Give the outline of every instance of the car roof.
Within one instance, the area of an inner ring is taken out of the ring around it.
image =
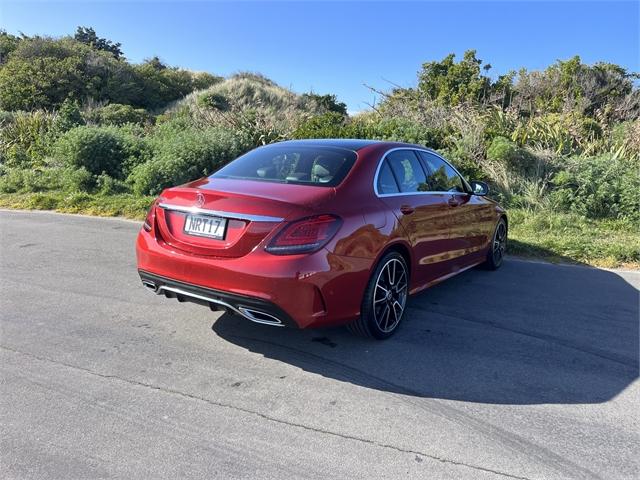
[[[340,138],[338,139],[309,139],[289,140],[272,143],[266,145],[260,148],[267,148],[282,145],[290,146],[327,147],[340,148],[357,152],[362,149],[371,145],[376,145],[386,147],[386,150],[397,148],[405,148],[423,150],[431,152],[438,156],[442,156],[438,152],[431,148],[422,145],[403,142],[363,139],[346,139]]]
[[[302,139],[300,140],[290,140],[276,143],[271,145],[286,145],[315,146],[336,147],[356,151],[373,144],[386,144],[393,145],[395,142],[387,142],[376,140],[354,139]]]

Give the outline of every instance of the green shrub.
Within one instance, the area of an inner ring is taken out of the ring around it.
[[[15,193],[24,191],[25,181],[25,176],[31,171],[17,168],[5,168],[2,175],[0,175],[0,192],[5,193]]]
[[[89,192],[94,190],[96,185],[96,177],[83,167],[78,169],[74,168],[69,168],[61,169],[62,190],[67,191],[74,191]]]
[[[133,66],[134,76],[139,93],[133,101],[127,103],[153,110],[164,106],[183,97],[193,91],[194,87],[192,79],[192,73],[188,71],[164,65],[156,56],[140,64]]]
[[[498,136],[494,138],[491,144],[487,150],[487,159],[493,161],[500,163],[507,167],[511,171],[525,175],[530,174],[535,170],[536,164],[536,158],[525,149],[519,147],[515,143],[506,138]]]
[[[0,110],[0,127],[3,127],[13,122],[14,116],[15,118],[15,113],[10,111]]]
[[[120,127],[106,127],[117,133],[124,154],[124,161],[122,165],[122,176],[117,178],[125,179],[137,165],[141,164],[150,159],[152,155],[152,147],[145,131],[141,126],[131,124],[127,124]]]
[[[95,184],[98,192],[102,195],[111,195],[116,194],[125,193],[129,191],[128,185],[124,182],[120,180],[115,179],[105,174],[101,174],[95,178]]]
[[[610,155],[605,155],[597,157],[586,158],[580,157],[573,157],[567,161],[566,168],[555,175],[553,181],[555,188],[552,194],[555,202],[564,209],[592,218],[619,218],[640,219],[640,162],[627,160]]]
[[[151,117],[147,111],[141,108],[134,108],[133,106],[114,103],[101,107],[95,108],[87,115],[87,119],[92,122],[101,125],[110,125],[121,126],[129,123],[142,125],[150,121]]]
[[[51,210],[55,209],[58,205],[58,200],[50,194],[44,193],[37,193],[30,196],[26,203],[26,209],[47,210]]]
[[[409,119],[403,118],[380,118],[362,115],[350,120],[336,112],[329,112],[314,116],[302,123],[293,134],[293,138],[358,138],[405,142],[427,146],[433,148],[441,148],[444,142],[445,132],[434,128],[429,128]]]
[[[196,90],[200,90],[208,88],[213,85],[224,81],[224,78],[219,76],[214,75],[207,72],[198,72],[196,73],[192,73],[192,78],[193,88]]]
[[[96,182],[96,178],[85,169],[65,168],[26,169],[14,168],[5,168],[0,176],[0,192],[5,193],[29,193],[51,191],[90,191],[94,189]]]
[[[197,106],[204,108],[208,108],[222,111],[226,111],[230,109],[229,101],[227,97],[219,93],[213,92],[205,92],[197,97]]]
[[[167,114],[161,115],[156,118],[156,126],[153,132],[153,137],[159,137],[169,135],[173,132],[178,132],[196,128],[193,118],[189,115],[189,111],[187,109],[183,109],[178,112],[172,112]]]
[[[93,175],[98,175],[105,173],[111,177],[118,179],[122,179],[137,165],[145,161],[149,152],[146,143],[134,128],[100,127],[92,127],[84,126],[75,128],[67,132],[58,139],[55,146],[55,157],[65,165],[74,168],[84,168]]]
[[[346,127],[346,120],[343,114],[335,112],[328,112],[321,115],[314,116],[301,124],[293,133],[293,138],[299,139],[312,138],[343,138],[348,136],[348,131]]]
[[[163,107],[198,88],[206,88],[221,80],[210,74],[199,74],[165,65],[156,57],[139,64],[130,64],[123,57],[105,49],[95,42],[79,41],[70,37],[54,38],[37,36],[31,37],[24,36],[16,38],[9,57],[0,59],[0,108],[10,110],[57,109],[67,98],[83,101],[88,98],[101,102],[121,103],[151,109]]]
[[[347,105],[337,99],[337,96],[333,94],[320,95],[312,92],[302,94],[301,99],[302,104],[310,101],[316,104],[318,107],[326,112],[336,112],[345,116],[347,115]]]
[[[65,196],[64,201],[64,207],[65,211],[75,211],[79,210],[88,203],[92,200],[92,196],[85,192],[72,192]]]
[[[80,110],[80,106],[77,100],[72,100],[68,98],[64,101],[59,110],[54,122],[54,129],[60,134],[85,123]]]
[[[125,158],[121,140],[113,130],[90,127],[77,127],[67,132],[57,141],[55,149],[56,158],[60,159],[66,166],[77,168],[85,168],[94,175],[98,175],[104,172],[118,178],[122,173],[122,168]]]
[[[383,118],[375,122],[369,122],[368,125],[356,120],[351,123],[350,128],[352,136],[392,141],[406,142],[425,146],[436,149],[442,148],[446,134],[443,130],[428,127],[410,119],[402,118]]]
[[[439,149],[438,152],[447,160],[468,180],[476,180],[485,181],[489,180],[487,173],[471,158],[465,155],[464,151],[453,149],[448,149]]]
[[[136,194],[157,194],[165,188],[172,185],[181,184],[209,174],[236,157],[247,149],[247,143],[229,131],[218,129],[208,129],[206,130],[193,130],[173,131],[171,135],[165,135],[154,140],[154,154],[152,159],[134,168],[128,179]]]
[[[69,97],[79,100],[90,98],[98,100],[110,100],[116,97],[132,99],[139,89],[134,79],[132,66],[122,60],[118,60],[110,53],[96,50],[89,46],[66,37],[58,39],[36,36],[21,38],[17,47],[0,70],[0,104],[3,108],[13,110],[30,110],[35,108],[52,109],[59,107]]]
[[[611,137],[612,151],[617,157],[621,157],[629,159],[636,159],[640,158],[640,119],[636,119],[635,121],[629,121],[618,124],[614,126],[611,132]]]

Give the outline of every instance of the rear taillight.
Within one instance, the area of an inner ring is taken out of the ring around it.
[[[277,234],[265,249],[269,253],[281,255],[308,253],[316,251],[325,246],[337,232],[342,222],[340,218],[336,216],[325,214],[306,218],[290,223],[284,227],[282,231]]]
[[[156,201],[154,201],[151,205],[148,212],[143,224],[143,229],[148,232],[152,230],[154,222],[155,217],[155,213]]]

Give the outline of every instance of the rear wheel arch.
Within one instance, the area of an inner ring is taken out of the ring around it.
[[[373,265],[374,270],[378,264],[383,257],[389,252],[394,251],[400,254],[404,258],[408,271],[410,279],[413,272],[413,267],[412,256],[410,248],[402,242],[397,242],[392,244],[385,247],[381,252],[376,260]]]
[[[507,228],[507,234],[509,230],[509,221],[507,216],[504,212],[500,214],[498,218],[498,221],[502,219],[504,220]]]

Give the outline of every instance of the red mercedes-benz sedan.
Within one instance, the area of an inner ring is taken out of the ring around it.
[[[236,314],[254,322],[275,326],[314,327],[345,324],[356,334],[383,339],[393,334],[402,320],[408,296],[481,263],[494,270],[503,262],[507,238],[507,220],[504,209],[486,197],[489,188],[482,182],[467,182],[441,155],[418,145],[375,141],[341,139],[287,141],[257,148],[228,164],[209,177],[163,191],[152,206],[137,239],[138,270],[144,285],[155,292],[180,301],[191,301]]]

